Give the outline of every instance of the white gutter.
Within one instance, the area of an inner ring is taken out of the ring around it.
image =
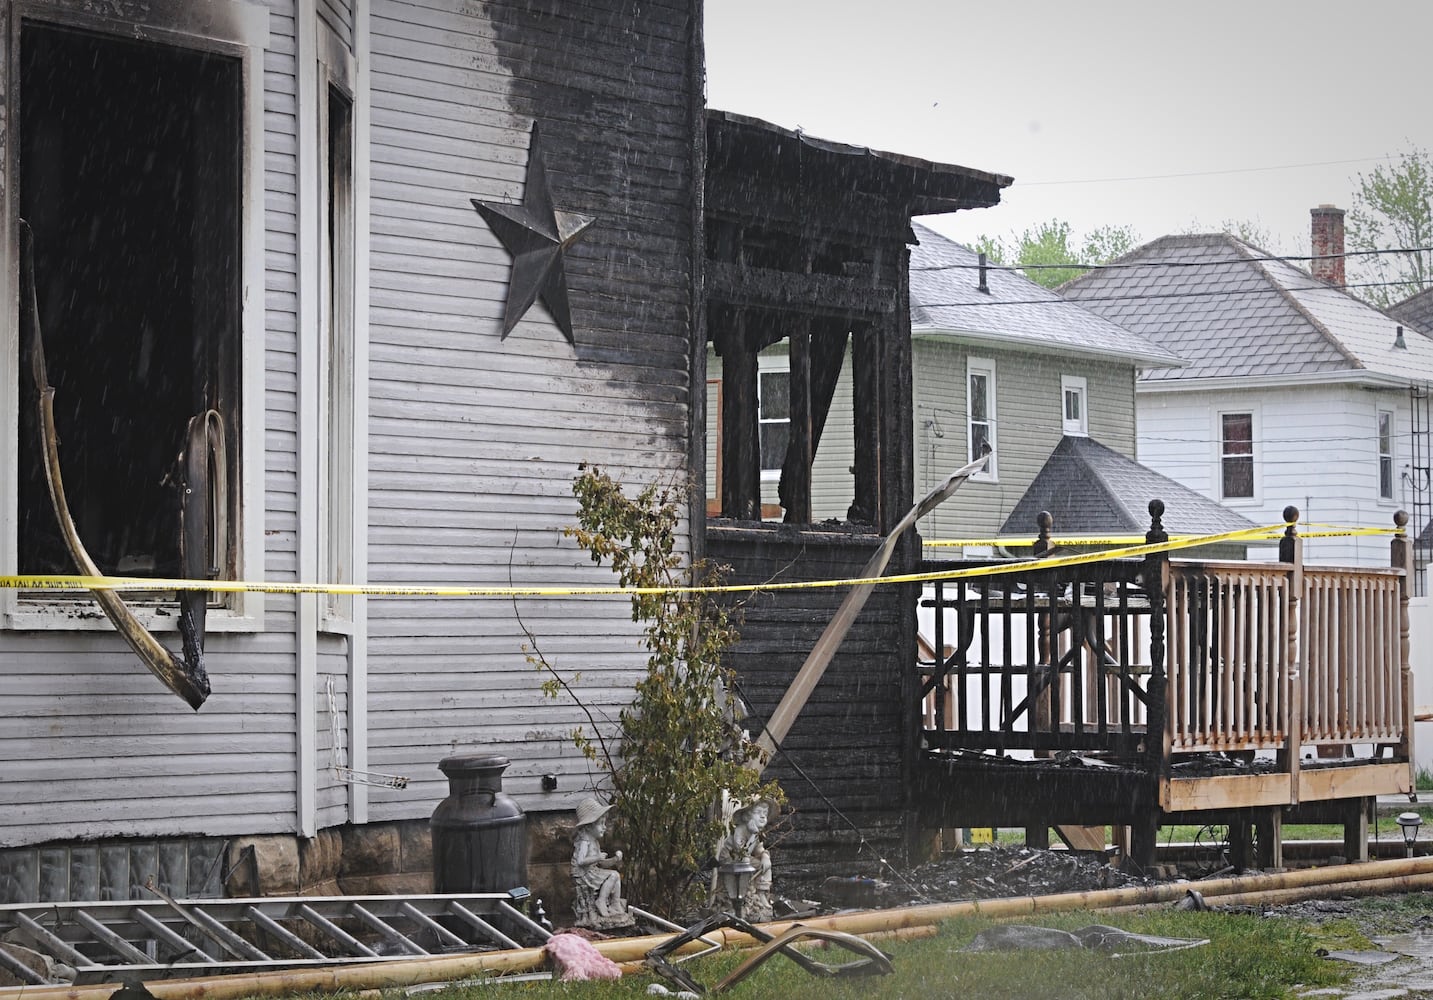
[[[1152,354],[1136,353],[1113,348],[1103,350],[1073,345],[1066,341],[1042,339],[1002,332],[924,328],[912,327],[912,338],[948,339],[970,342],[981,345],[995,345],[1007,351],[1030,353],[1056,352],[1070,356],[1122,361],[1143,368],[1178,368],[1186,366],[1188,362],[1172,354]]]
[[[1374,372],[1363,368],[1331,372],[1251,376],[1228,376],[1213,378],[1184,377],[1173,379],[1138,379],[1135,387],[1138,394],[1210,391],[1248,390],[1270,388],[1293,388],[1317,385],[1343,384],[1364,385],[1371,389],[1392,389],[1405,390],[1412,384],[1424,380],[1412,375],[1399,376]]]

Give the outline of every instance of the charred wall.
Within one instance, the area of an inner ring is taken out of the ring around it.
[[[792,828],[774,837],[777,865],[818,868],[857,859],[870,864],[875,858],[858,847],[862,838],[884,857],[898,850],[903,840],[908,706],[914,703],[906,689],[908,665],[915,662],[914,596],[903,586],[882,586],[875,589],[766,773],[780,781],[793,808]],[[737,673],[741,690],[751,709],[753,735],[769,717],[844,596],[845,589],[824,587],[757,593],[744,597],[739,638],[726,661]],[[709,558],[732,567],[732,583],[845,579],[858,576],[879,540],[870,534],[711,525],[706,533]]]

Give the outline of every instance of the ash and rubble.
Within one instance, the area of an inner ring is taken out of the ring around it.
[[[965,900],[1050,894],[1154,885],[1160,880],[1125,873],[1113,867],[1099,852],[1059,851],[1032,848],[991,846],[948,854],[940,859],[901,869],[873,865],[868,872],[847,876],[820,876],[790,871],[777,887],[793,909],[823,912],[852,908],[888,908]]]

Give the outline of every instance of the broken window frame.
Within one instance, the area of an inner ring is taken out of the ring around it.
[[[238,407],[240,427],[230,429],[230,447],[238,449],[238,478],[230,487],[239,491],[232,555],[237,579],[261,575],[263,563],[264,349],[264,254],[263,49],[269,37],[268,10],[247,4],[222,0],[199,7],[185,0],[149,0],[144,4],[108,5],[103,16],[86,0],[12,0],[5,14],[6,44],[0,53],[5,121],[20,122],[21,33],[26,24],[71,29],[217,54],[237,60],[242,100],[238,164],[240,260],[238,332]],[[23,378],[19,354],[18,197],[3,198],[4,247],[9,262],[0,272],[0,303],[7,326],[0,355],[0,386],[7,404],[0,410],[0,468],[17,470],[27,447],[19,439],[19,403]],[[78,612],[73,592],[21,591],[0,588],[0,629],[110,630],[113,626],[98,609]],[[258,593],[223,595],[207,617],[209,631],[251,631],[263,626],[264,595]],[[12,475],[0,480],[0,576],[19,570],[19,477]],[[172,594],[155,599],[129,601],[140,623],[157,633],[178,629]],[[18,128],[0,134],[0,155],[7,187],[14,192],[20,175]]]

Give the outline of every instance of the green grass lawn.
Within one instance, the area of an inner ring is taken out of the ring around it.
[[[1180,951],[1116,956],[1085,950],[972,953],[963,950],[979,931],[994,925],[989,919],[965,918],[943,924],[935,937],[879,942],[892,957],[896,972],[890,976],[834,979],[816,978],[777,955],[726,994],[736,1000],[855,1000],[874,997],[919,1000],[962,997],[1001,1000],[1027,998],[1195,1000],[1271,1000],[1292,996],[1294,990],[1336,985],[1349,980],[1348,968],[1317,957],[1317,948],[1368,946],[1355,932],[1338,931],[1338,940],[1329,940],[1327,931],[1290,919],[1271,920],[1244,914],[1163,910],[1137,914],[1068,913],[1043,915],[1025,922],[1071,931],[1098,922],[1144,934],[1208,940],[1208,945]],[[504,984],[501,995],[612,1000],[645,996],[648,984],[664,981],[640,972],[614,982],[584,983],[531,982]],[[743,961],[743,953],[728,952],[694,961],[687,966],[697,981],[711,987]],[[469,985],[421,995],[427,1000],[484,1000],[498,995],[491,985]],[[842,950],[823,950],[817,958],[836,965],[852,957]]]

